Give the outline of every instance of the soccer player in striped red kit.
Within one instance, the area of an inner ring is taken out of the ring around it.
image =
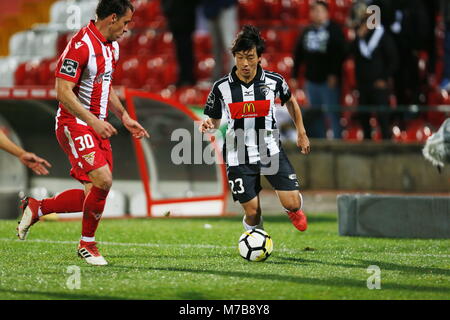
[[[59,60],[56,69],[56,89],[59,106],[56,118],[56,137],[61,147],[67,155],[72,166],[70,174],[84,185],[84,190],[78,189],[67,190],[54,197],[39,201],[30,197],[23,200],[23,215],[17,229],[19,239],[24,240],[31,226],[39,220],[40,216],[55,212],[58,213],[83,212],[82,234],[77,253],[91,265],[104,265],[108,263],[99,252],[95,240],[95,233],[105,206],[106,199],[112,184],[112,175],[113,159],[109,138],[117,133],[116,129],[106,121],[109,109],[119,118],[134,138],[150,137],[147,131],[136,121],[130,118],[112,87],[112,74],[119,58],[119,46],[116,41],[127,31],[135,9],[129,0],[100,0],[96,10],[97,19],[92,21],[72,38]]]

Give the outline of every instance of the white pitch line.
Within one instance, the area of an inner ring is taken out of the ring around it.
[[[169,244],[147,243],[127,243],[115,242],[99,241],[98,244],[105,245],[113,246],[144,247],[154,247],[158,248],[165,247],[179,247],[188,248],[211,249],[222,249],[226,250],[231,249],[237,249],[233,246],[220,246],[216,245],[196,244]],[[22,243],[30,242],[35,243],[62,244],[66,244],[77,245],[79,241],[46,240],[42,239],[32,239],[23,241],[18,239],[0,238],[0,241]],[[426,254],[404,253],[380,252],[376,254],[383,254],[401,256],[425,257],[450,258],[450,254]],[[299,249],[277,248],[276,250],[280,252],[293,253],[301,253],[306,251]]]
[[[206,245],[200,244],[168,244],[146,243],[124,243],[101,241],[96,242],[102,245],[121,246],[125,246],[148,247],[176,247],[197,248],[220,249],[230,249],[235,247],[229,246]],[[36,239],[24,240],[24,241],[17,239],[0,238],[0,241],[15,242],[25,243],[28,242],[42,243],[55,244],[73,244],[77,245],[80,241],[68,241],[50,240]]]

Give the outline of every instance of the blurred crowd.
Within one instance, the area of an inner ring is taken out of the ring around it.
[[[392,139],[394,125],[400,130],[404,130],[407,123],[419,116],[405,111],[402,106],[427,104],[430,90],[450,90],[450,1],[440,0],[368,0],[340,1],[348,4],[345,18],[335,22],[330,11],[338,1],[308,1],[308,17],[299,25],[292,52],[292,64],[289,74],[285,74],[293,92],[302,92],[305,96],[304,102],[308,105],[305,122],[311,138],[342,138],[342,102],[350,89],[359,111],[345,120],[354,123],[361,129],[364,139],[372,139],[377,126],[379,139]],[[174,38],[179,69],[176,87],[195,84],[193,34],[199,21],[199,13],[205,18],[211,39],[215,64],[211,79],[212,82],[231,70],[232,60],[228,50],[240,24],[245,23],[245,14],[237,12],[246,10],[247,1],[227,0],[191,0],[185,1],[161,0],[162,8]],[[437,65],[439,37],[435,35],[438,23],[445,26],[443,63]],[[354,78],[354,88],[348,88],[348,73],[343,72],[349,61],[352,65],[351,71]],[[281,42],[284,34],[280,33],[275,40]]]
[[[288,82],[293,93],[301,105],[307,130],[311,138],[342,138],[350,140],[372,139],[377,140],[423,141],[440,126],[449,113],[442,105],[450,105],[450,0],[190,0],[134,0],[135,11],[130,29],[120,40],[120,58],[114,73],[114,85],[145,90],[188,105],[204,105],[212,83],[230,71],[234,63],[230,50],[234,37],[243,25],[250,24],[257,27],[266,41],[266,49],[261,62],[263,68],[281,74]],[[17,86],[54,86],[54,74],[57,60],[78,27],[73,30],[67,27],[65,21],[69,19],[66,1],[61,0],[53,3],[50,10],[52,18],[47,28],[18,32],[11,37],[10,46],[11,56],[0,60],[0,85]],[[98,0],[73,0],[80,8],[84,23],[90,18]],[[287,136],[292,128],[291,122],[280,121],[282,130]],[[12,28],[0,23],[2,32]],[[36,5],[51,1],[35,1]],[[21,15],[17,15],[17,21],[22,21]],[[48,7],[41,10],[48,12]]]

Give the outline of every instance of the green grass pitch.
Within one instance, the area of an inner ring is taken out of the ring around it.
[[[237,250],[237,242],[243,230],[240,217],[227,218],[102,220],[97,235],[100,251],[110,263],[104,267],[91,267],[75,255],[81,227],[80,221],[64,222],[40,222],[33,226],[26,241],[20,241],[15,238],[16,221],[0,221],[0,299],[218,299],[231,300],[236,299],[269,300],[290,299],[450,299],[450,240],[427,240],[338,237],[336,214],[331,214],[309,215],[309,229],[304,233],[297,232],[285,216],[265,216],[265,229],[274,239],[274,251],[267,261],[261,263],[249,262],[240,257]],[[380,267],[380,289],[368,290],[367,280],[372,274],[366,271],[371,264]],[[70,266],[79,266],[80,289],[70,289],[70,277],[74,275]]]

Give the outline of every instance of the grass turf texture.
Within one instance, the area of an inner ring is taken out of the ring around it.
[[[242,232],[241,217],[229,218],[103,220],[97,233],[100,251],[110,263],[105,267],[91,267],[75,255],[81,225],[80,221],[66,222],[40,222],[33,226],[26,241],[15,240],[16,221],[0,221],[0,299],[231,299],[450,299],[450,240],[427,240],[338,237],[336,216],[331,214],[309,216],[309,229],[304,233],[300,233],[293,227],[285,216],[265,216],[265,228],[275,241],[273,255],[263,263],[248,262],[240,257],[237,250],[237,242]],[[367,267],[375,264],[381,268],[381,290],[371,290],[367,289]],[[76,290],[67,289],[66,283],[71,274],[67,273],[67,268],[73,265],[79,266],[81,271],[81,288]],[[212,228],[205,228],[205,224],[210,224]]]

